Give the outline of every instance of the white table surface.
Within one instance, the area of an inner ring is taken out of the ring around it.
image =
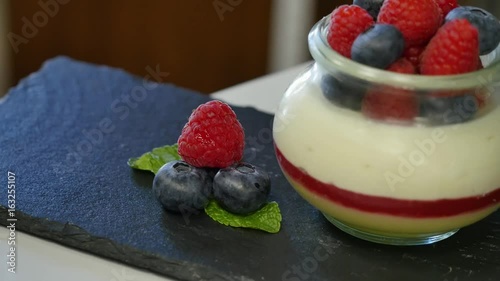
[[[16,262],[16,274],[7,271],[7,254],[8,250],[7,239],[9,233],[7,229],[2,227],[0,231],[0,281],[7,281],[163,281],[172,280],[154,274],[123,265],[119,263],[104,259],[53,243],[24,233],[16,232],[17,257]],[[246,106],[251,106],[264,112],[273,113],[277,107],[282,95],[290,83],[310,62],[292,68],[288,70],[259,78],[212,94],[212,97],[225,101],[233,105]]]

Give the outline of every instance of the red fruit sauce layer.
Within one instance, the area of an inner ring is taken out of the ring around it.
[[[409,200],[367,195],[342,189],[334,185],[322,182],[311,176],[301,169],[295,166],[287,160],[275,144],[275,149],[278,161],[285,173],[304,188],[332,202],[351,208],[367,212],[414,218],[435,218],[458,215],[469,212],[480,210],[494,205],[500,203],[500,188],[482,196],[467,197],[458,199],[420,200]]]

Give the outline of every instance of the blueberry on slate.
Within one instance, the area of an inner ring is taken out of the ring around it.
[[[181,213],[185,211],[202,209],[208,204],[211,193],[213,181],[206,169],[194,167],[182,161],[173,161],[162,166],[155,176],[153,183],[153,191],[155,195],[164,207],[166,209],[173,212],[177,212]]]
[[[261,208],[267,201],[268,196],[270,192],[270,179],[267,173],[262,169],[247,163],[240,163],[220,170],[216,175],[214,179],[213,189],[214,197],[221,206],[228,211],[237,214],[245,215],[253,212]]]
[[[325,97],[330,101],[338,106],[349,109],[357,111],[361,110],[362,101],[365,95],[365,90],[360,85],[356,85],[347,78],[343,79],[342,80],[339,74],[339,78],[334,77],[326,74],[322,76],[321,81],[321,89]]]
[[[479,108],[477,99],[472,95],[461,95],[463,96],[445,97],[424,97],[421,101],[420,108],[421,116],[426,118],[433,123],[437,125],[443,125],[463,123],[473,119]]]
[[[378,15],[381,8],[383,4],[384,0],[354,0],[352,4],[359,6],[367,11],[374,19],[375,20],[377,20]]]
[[[357,62],[380,69],[385,69],[398,59],[403,53],[405,46],[403,35],[397,28],[392,25],[384,24],[375,24],[374,26],[357,37],[353,44],[351,54],[352,59]]]
[[[456,19],[461,18],[465,18],[478,29],[479,33],[480,55],[485,55],[491,52],[496,49],[500,42],[500,23],[498,19],[493,15],[487,11],[483,9],[475,7],[467,6],[461,6],[450,11],[446,18],[446,22]]]

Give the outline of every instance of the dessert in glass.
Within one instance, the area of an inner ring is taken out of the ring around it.
[[[327,37],[329,17],[325,17],[312,28],[307,39],[314,62],[288,88],[276,113],[273,130],[277,159],[286,177],[295,190],[338,228],[352,235],[373,242],[396,245],[416,245],[429,244],[448,238],[461,228],[472,224],[495,212],[500,206],[500,120],[499,94],[500,68],[500,47],[483,58],[484,69],[465,74],[444,76],[411,75],[390,72],[361,64],[342,56],[329,46]],[[419,113],[410,118],[398,118],[390,113],[388,108],[386,117],[369,113],[369,93],[373,91],[397,98],[411,99]]]

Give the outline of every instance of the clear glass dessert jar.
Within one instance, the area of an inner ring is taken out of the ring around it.
[[[329,47],[326,38],[329,17],[325,17],[313,27],[309,35],[309,47],[315,62],[294,81],[287,90],[275,116],[273,132],[277,158],[284,173],[295,190],[306,200],[323,213],[328,220],[342,230],[360,238],[379,243],[402,245],[416,245],[433,243],[451,236],[459,229],[474,223],[495,212],[500,207],[500,109],[499,105],[500,49],[483,58],[484,69],[468,74],[448,76],[424,76],[393,73],[361,65],[338,54]]]

